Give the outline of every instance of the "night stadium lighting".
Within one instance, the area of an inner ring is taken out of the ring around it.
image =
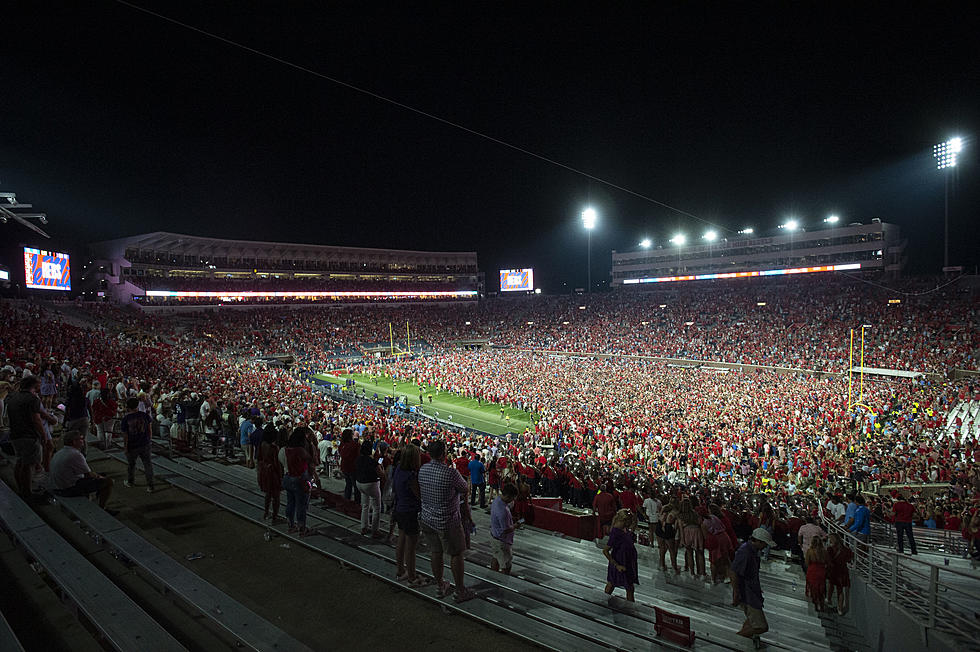
[[[651,247],[652,243],[651,239],[647,238],[643,238],[639,243],[640,248],[648,249]]]
[[[843,264],[809,267],[781,269],[707,274],[649,278],[624,279],[623,284],[633,285],[637,284],[682,281],[705,280],[740,278],[774,276],[822,272],[843,271],[862,269],[860,262]]]
[[[747,227],[743,229],[738,231],[739,234],[753,234],[755,230],[751,227]]]
[[[686,237],[683,233],[679,233],[670,238],[670,242],[678,246],[683,246],[686,242]]]
[[[831,224],[839,222],[839,216],[835,215],[831,215],[823,220],[826,223],[831,223]]]
[[[717,238],[717,231],[711,230],[704,234],[703,239],[709,242],[714,242]]]
[[[587,269],[587,293],[591,294],[591,238],[592,232],[596,225],[597,219],[597,213],[595,209],[591,207],[587,207],[582,212],[581,216],[584,227],[588,234]]]
[[[785,223],[779,226],[780,229],[785,229],[788,231],[792,232],[798,229],[800,223],[795,219],[791,218]]]
[[[959,137],[954,137],[942,143],[935,145],[933,155],[937,162],[937,168],[941,170],[949,168],[955,168],[957,164],[957,155],[963,150],[963,139]],[[944,179],[944,262],[944,273],[949,266],[948,246],[949,238],[949,175],[947,172]]]
[[[588,207],[581,213],[584,228],[591,231],[596,226],[597,218],[597,213],[594,208]]]

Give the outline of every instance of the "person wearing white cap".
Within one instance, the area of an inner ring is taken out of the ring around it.
[[[765,528],[756,528],[752,533],[750,539],[738,548],[731,569],[734,585],[734,594],[738,603],[742,606],[746,619],[738,634],[753,639],[758,647],[758,637],[769,630],[768,624],[763,609],[763,598],[759,575],[760,562],[759,551],[774,544],[771,534]]]

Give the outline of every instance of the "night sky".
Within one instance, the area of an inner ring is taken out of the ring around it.
[[[814,227],[831,212],[848,222],[878,218],[901,225],[910,239],[911,269],[936,273],[942,262],[943,177],[932,160],[932,145],[957,134],[966,140],[951,192],[951,264],[980,265],[977,146],[980,127],[979,11],[970,3],[634,3],[593,3],[313,3],[138,0],[136,4],[559,162],[731,230],[752,226],[763,235],[791,215]],[[70,3],[35,0],[5,5],[0,46],[0,188],[49,213],[51,241],[43,242],[19,226],[0,226],[0,241],[76,249],[81,242],[160,230],[220,237],[430,250],[476,250],[490,286],[500,267],[533,267],[546,292],[557,292],[585,284],[586,237],[578,215],[590,203],[601,216],[593,240],[594,279],[607,278],[610,249],[632,249],[643,235],[662,245],[677,230],[698,238],[707,227],[696,219],[472,134],[156,18],[111,0]],[[18,259],[0,261],[17,270]]]

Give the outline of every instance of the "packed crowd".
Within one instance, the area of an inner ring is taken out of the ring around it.
[[[542,310],[536,299],[482,304],[461,310],[440,307],[344,308],[329,312],[257,310],[168,321],[106,314],[120,329],[89,329],[73,326],[33,304],[0,304],[0,399],[12,406],[5,418],[23,424],[24,406],[37,404],[36,443],[16,442],[18,488],[26,495],[46,467],[57,491],[97,492],[103,505],[113,488],[74,454],[90,431],[108,448],[119,431],[130,462],[127,486],[135,483],[136,460],[142,460],[148,489],[153,489],[148,434],[172,438],[178,446],[238,457],[257,469],[270,520],[278,518],[280,489],[287,490],[286,518],[295,532],[306,533],[305,510],[320,474],[338,462],[349,496],[362,501],[362,532],[380,537],[378,515],[384,503],[398,528],[399,579],[415,583],[414,547],[420,535],[450,558],[456,589],[442,579],[442,561],[432,569],[442,595],[454,590],[458,601],[473,597],[463,583],[462,552],[470,523],[466,503],[490,493],[495,568],[507,572],[516,525],[534,519],[531,495],[551,495],[595,511],[607,540],[607,593],[621,586],[633,597],[636,543],[659,544],[661,567],[717,582],[732,580],[734,602],[752,602],[752,566],[774,545],[798,549],[808,567],[808,592],[823,609],[828,585],[837,589],[838,609],[847,608],[841,542],[808,533],[809,520],[837,512],[841,488],[872,489],[885,484],[945,483],[949,489],[917,501],[916,525],[963,531],[980,556],[977,502],[980,492],[978,433],[950,435],[943,426],[950,406],[980,396],[970,383],[926,378],[863,382],[860,408],[847,406],[846,378],[768,371],[741,372],[679,367],[647,360],[575,358],[518,349],[585,349],[589,338],[535,340],[528,313]],[[413,324],[413,337],[432,342],[438,354],[372,364],[363,368],[484,400],[515,405],[536,413],[536,428],[501,439],[420,422],[377,405],[345,401],[312,387],[295,371],[252,362],[258,355],[288,354],[308,365],[327,365],[337,350],[353,350],[366,340],[383,341],[388,322]],[[903,317],[886,322],[899,344],[874,342],[875,355],[892,365],[899,346],[910,346],[914,359],[928,366],[945,356],[962,366],[973,364],[976,332],[970,312],[961,330],[949,330],[954,316],[938,313],[906,332]],[[622,324],[599,307],[615,300],[618,311],[651,310],[634,298],[596,299],[583,310],[568,303],[568,318],[595,312],[570,332],[593,328],[593,346],[623,352]],[[898,492],[881,497],[854,496],[848,529],[863,537],[871,518],[906,523]],[[475,333],[515,348],[463,352],[450,345]],[[794,308],[767,329],[803,332],[804,314]],[[697,352],[736,351],[744,340],[701,339]],[[683,337],[664,325],[656,339],[634,335],[630,347]],[[60,420],[66,445],[52,469],[52,431]],[[785,349],[769,343],[754,353],[753,361],[780,359]],[[747,609],[747,632],[760,629],[759,615]],[[792,305],[799,297],[788,291],[770,303]],[[813,355],[821,346],[807,341],[800,355]],[[646,533],[638,529],[637,515],[650,525]],[[711,332],[726,332],[717,320]],[[767,322],[756,319],[757,334]]]

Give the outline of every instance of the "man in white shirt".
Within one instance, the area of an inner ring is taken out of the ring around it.
[[[104,508],[112,491],[113,483],[111,479],[93,472],[88,465],[82,450],[85,445],[85,433],[73,429],[64,435],[64,446],[51,458],[49,479],[54,494],[62,497],[87,496],[97,492],[100,507]],[[108,510],[110,514],[115,514]]]
[[[656,539],[655,531],[659,522],[659,514],[663,505],[660,500],[652,495],[649,489],[644,492],[645,498],[643,502],[643,507],[647,516],[649,535],[649,544],[652,548]]]
[[[826,504],[827,511],[830,512],[832,519],[837,522],[841,522],[843,520],[846,510],[846,508],[842,502],[840,496],[833,494]]]

